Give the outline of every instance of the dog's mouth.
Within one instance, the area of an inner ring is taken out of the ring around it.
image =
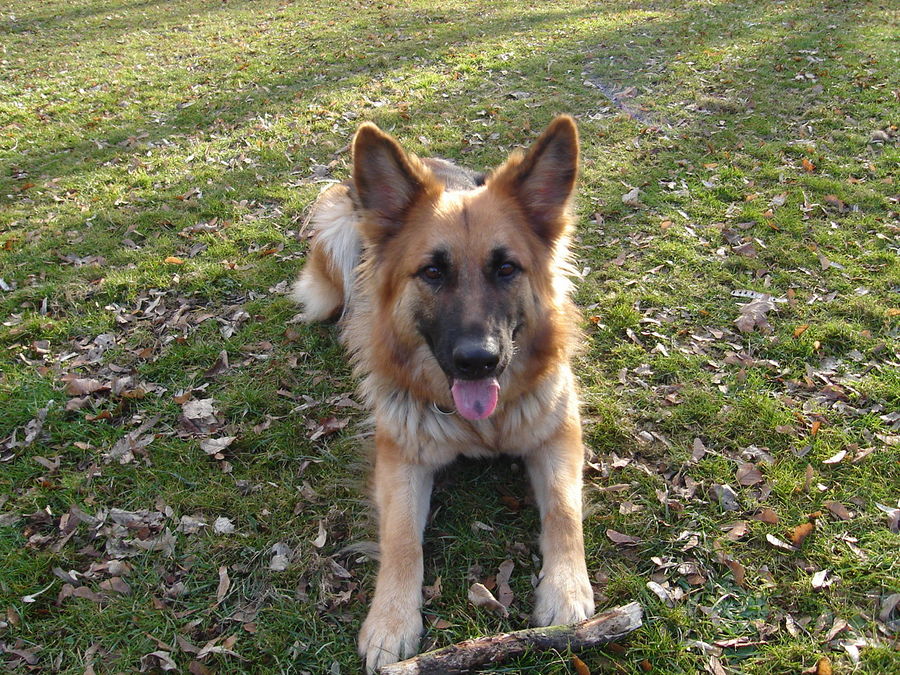
[[[452,379],[451,393],[457,410],[463,418],[474,421],[487,418],[495,411],[499,398],[500,386],[495,376],[476,380]]]

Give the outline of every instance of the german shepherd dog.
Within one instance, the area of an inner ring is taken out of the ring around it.
[[[375,416],[374,497],[379,514],[380,567],[370,610],[359,635],[359,650],[368,672],[416,653],[422,628],[423,536],[435,472],[458,456],[491,457],[503,453],[521,457],[526,465],[540,513],[543,562],[532,621],[540,626],[574,622],[594,614],[594,602],[585,562],[581,517],[583,449],[576,389],[569,361],[578,336],[578,314],[569,297],[567,246],[571,224],[569,210],[579,159],[578,131],[572,117],[559,116],[526,153],[517,152],[486,177],[440,159],[423,159],[404,151],[394,139],[369,122],[360,126],[352,142],[353,178],[326,191],[313,206],[314,233],[307,263],[292,291],[310,321],[340,317],[342,339],[361,378],[361,392]]]

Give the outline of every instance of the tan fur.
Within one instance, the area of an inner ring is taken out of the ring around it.
[[[362,241],[362,254],[348,295],[348,280],[335,271],[341,253],[316,242],[329,225],[323,213],[347,212],[353,198],[350,189],[332,197],[327,210],[318,210],[313,222],[317,230],[310,257],[298,283],[297,294],[314,320],[346,303],[341,338],[351,354],[366,403],[374,412],[376,427],[375,499],[380,515],[381,564],[373,602],[360,635],[360,650],[369,671],[414,653],[421,630],[422,539],[433,472],[460,455],[482,457],[505,453],[524,458],[542,518],[541,548],[545,558],[533,618],[541,625],[579,620],[593,613],[593,598],[585,567],[581,523],[581,475],[583,451],[575,382],[568,362],[577,340],[577,313],[569,298],[567,246],[571,226],[568,209],[577,158],[577,133],[570,118],[557,118],[527,154],[515,154],[480,187],[462,191],[447,190],[425,162],[403,152],[395,141],[370,124],[359,129],[354,145],[354,186],[362,191],[379,171],[392,175],[378,207],[342,221],[340,227],[353,227]],[[488,292],[479,282],[481,265],[492,249],[503,245],[525,269],[522,283],[523,329],[515,338],[515,355],[499,377],[500,397],[495,413],[478,422],[440,412],[454,409],[447,377],[416,329],[414,316],[431,302],[428,289],[414,280],[427,252],[438,246],[454,252],[467,293],[466,311],[477,313]],[[402,205],[402,222],[385,216]],[[327,289],[322,298],[314,296],[319,288]]]

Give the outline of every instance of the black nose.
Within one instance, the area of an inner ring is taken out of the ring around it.
[[[464,377],[476,379],[490,376],[495,370],[500,360],[499,345],[495,339],[487,338],[485,339],[463,339],[454,347],[452,355],[453,363],[459,374]]]

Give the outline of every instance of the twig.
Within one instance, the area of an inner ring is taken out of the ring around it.
[[[634,602],[602,613],[576,624],[527,629],[518,631],[468,640],[440,649],[422,654],[404,661],[382,667],[379,672],[383,675],[449,675],[467,673],[478,667],[499,662],[521,654],[527,650],[580,650],[619,639],[642,626],[642,607]]]

